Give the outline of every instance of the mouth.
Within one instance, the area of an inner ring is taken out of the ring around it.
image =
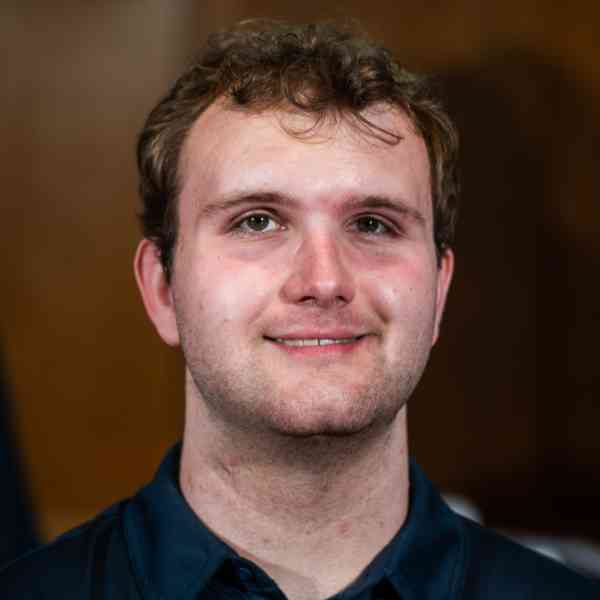
[[[345,338],[307,338],[303,339],[293,338],[277,338],[265,337],[265,339],[278,349],[290,355],[310,357],[340,356],[355,351],[367,342],[368,335],[360,335],[355,337]]]
[[[289,339],[264,337],[269,341],[291,347],[308,347],[351,344],[365,337],[365,335],[360,335],[355,337],[334,339],[322,338],[300,339]]]

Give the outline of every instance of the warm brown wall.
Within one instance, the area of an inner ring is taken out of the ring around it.
[[[12,11],[1,9],[0,34],[8,51],[2,53],[5,90],[0,99],[4,124],[2,149],[3,183],[0,265],[4,283],[0,301],[0,332],[15,393],[18,424],[36,500],[46,531],[54,533],[134,490],[149,477],[165,448],[178,436],[182,416],[181,365],[177,354],[163,347],[147,323],[135,290],[130,265],[138,235],[133,147],[142,119],[208,30],[247,16],[282,16],[300,19],[352,15],[401,55],[410,66],[442,71],[452,110],[463,131],[465,203],[458,244],[458,271],[442,338],[425,381],[410,406],[413,449],[432,475],[448,488],[473,494],[495,522],[600,534],[592,508],[599,498],[600,443],[595,429],[600,417],[595,341],[600,331],[596,277],[600,266],[600,212],[595,179],[599,131],[600,57],[596,39],[599,20],[592,3],[517,2],[389,3],[345,2],[343,11],[331,3],[278,1],[166,2],[62,3],[60,8],[26,1]],[[533,508],[558,488],[546,515]],[[572,518],[574,504],[579,507],[580,523]]]

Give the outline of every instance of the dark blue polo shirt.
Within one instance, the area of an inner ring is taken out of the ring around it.
[[[44,599],[79,600],[281,600],[285,597],[271,578],[255,564],[242,558],[206,528],[186,503],[178,484],[180,445],[168,453],[153,481],[132,498],[115,505],[90,522],[62,536],[49,545],[29,554],[8,566],[0,575],[0,596],[3,600]],[[379,554],[351,586],[334,596],[335,600],[504,600],[557,599],[600,600],[600,587],[554,562],[484,529],[452,512],[416,464],[412,463],[410,471],[410,507],[406,522],[395,537]]]

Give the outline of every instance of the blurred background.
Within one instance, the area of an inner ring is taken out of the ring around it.
[[[2,183],[0,253],[0,341],[11,407],[7,413],[22,469],[24,495],[31,499],[40,539],[47,540],[134,491],[151,477],[163,453],[180,436],[183,410],[182,363],[177,353],[162,344],[146,319],[130,269],[139,234],[134,144],[147,113],[192,57],[209,32],[243,18],[264,16],[303,20],[354,16],[411,68],[439,75],[449,109],[462,131],[463,205],[456,246],[457,271],[441,338],[425,378],[409,406],[412,451],[434,481],[446,491],[472,500],[487,524],[506,531],[600,542],[600,382],[596,346],[600,335],[600,208],[597,179],[600,138],[600,5],[590,2],[555,3],[531,0],[425,2],[335,2],[274,0],[46,2],[22,0],[17,7],[5,2],[0,9],[4,93],[0,94]]]

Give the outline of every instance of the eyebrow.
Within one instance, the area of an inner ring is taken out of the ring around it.
[[[234,193],[204,205],[200,207],[197,216],[197,220],[214,218],[221,214],[245,207],[260,204],[289,207],[297,206],[299,202],[292,197],[276,192],[236,193]],[[420,225],[426,225],[426,219],[422,212],[409,204],[401,198],[394,198],[383,195],[354,196],[343,204],[344,209],[354,210],[365,209],[371,210],[384,209],[394,212],[405,218],[407,217]]]
[[[345,206],[353,210],[360,209],[386,209],[399,214],[404,217],[408,217],[420,225],[426,225],[426,219],[422,212],[409,204],[401,198],[391,198],[387,196],[375,195],[371,195],[364,197],[352,198]]]
[[[198,220],[214,218],[220,214],[233,211],[248,205],[264,204],[275,205],[291,206],[297,203],[292,198],[278,193],[268,192],[246,193],[239,193],[235,192],[208,203],[200,206],[197,216]]]

